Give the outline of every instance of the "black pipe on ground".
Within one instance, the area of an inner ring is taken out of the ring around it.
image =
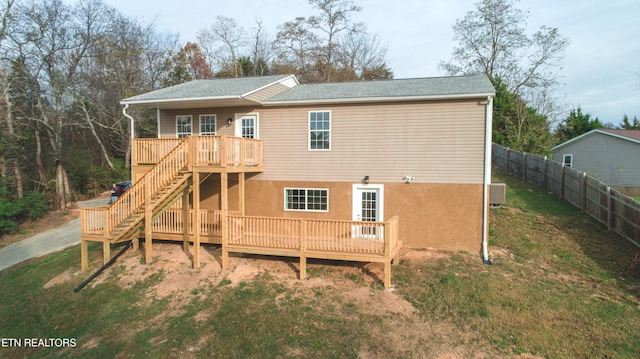
[[[76,293],[86,286],[89,283],[103,271],[110,266],[116,261],[118,257],[122,255],[128,248],[132,246],[133,242],[134,241],[129,241],[120,251],[105,264],[99,269],[94,273],[86,280],[82,283],[76,288],[74,290]]]

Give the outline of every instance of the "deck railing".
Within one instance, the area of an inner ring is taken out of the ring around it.
[[[192,165],[201,166],[262,166],[263,150],[262,141],[253,139],[227,136],[190,136],[190,144],[189,149],[192,154]],[[156,164],[170,152],[180,141],[180,139],[133,139],[132,165]]]
[[[383,256],[398,245],[398,217],[394,216],[385,222],[372,222],[278,218],[229,215],[227,219],[229,236],[227,244],[231,246],[245,246],[266,249],[279,249],[304,252],[315,251],[335,252],[353,254],[370,254]]]
[[[167,210],[160,215],[153,223],[153,232],[159,234],[166,234],[179,235],[183,234],[184,223],[183,222],[183,209],[174,207]],[[200,210],[200,236],[219,238],[222,235],[221,230],[221,224],[222,212],[215,210]],[[193,225],[195,222],[193,209],[188,209],[188,222],[189,224],[188,235],[194,236]],[[235,215],[240,214],[237,212],[229,212]]]
[[[176,138],[172,139],[142,138],[134,139],[132,145],[132,165],[151,164],[156,164],[180,143],[181,139]]]

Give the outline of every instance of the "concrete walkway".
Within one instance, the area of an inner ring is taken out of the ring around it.
[[[62,250],[68,247],[76,245],[80,243],[80,219],[76,218],[63,226],[46,231],[7,246],[0,249],[0,271],[32,258],[41,256]],[[109,199],[100,198],[95,200],[80,202],[77,204],[81,207],[94,207],[107,205]]]

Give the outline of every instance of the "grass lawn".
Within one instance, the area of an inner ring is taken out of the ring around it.
[[[640,249],[612,233],[576,209],[537,188],[497,173],[494,182],[507,182],[507,208],[491,209],[490,238],[491,266],[483,265],[479,254],[427,251],[408,251],[393,271],[394,292],[384,291],[377,274],[382,272],[379,265],[322,261],[311,261],[308,270],[310,280],[295,281],[296,260],[258,257],[230,258],[235,269],[229,272],[211,269],[215,262],[195,271],[186,264],[170,265],[161,256],[150,266],[140,265],[138,255],[131,251],[78,294],[72,290],[90,274],[78,274],[80,257],[78,246],[0,272],[0,338],[74,338],[76,347],[13,347],[0,340],[0,357],[57,357],[94,358],[98,357],[337,358],[379,357],[390,358],[516,358],[636,358],[640,350],[640,274],[633,259]],[[99,267],[100,246],[91,246],[91,268]],[[252,266],[258,268],[242,278],[236,274]],[[217,256],[216,248],[207,250]]]

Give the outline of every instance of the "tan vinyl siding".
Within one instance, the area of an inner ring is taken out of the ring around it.
[[[332,181],[342,182],[360,182],[365,175],[369,175],[371,183],[399,183],[404,176],[413,176],[418,183],[483,183],[484,122],[486,105],[477,100],[413,103],[350,105],[327,105],[286,108],[268,108],[260,111],[260,135],[264,143],[265,172],[256,177],[262,180]],[[331,151],[308,151],[308,111],[320,111],[331,110]]]
[[[371,183],[401,183],[404,176],[413,176],[416,183],[445,183],[478,184],[483,180],[485,101],[477,100],[430,101],[388,104],[329,105],[285,107],[247,108],[227,108],[161,111],[161,138],[175,138],[175,115],[193,115],[194,136],[199,133],[199,114],[217,114],[218,135],[234,135],[234,126],[227,126],[227,119],[239,113],[258,113],[260,117],[259,126],[260,139],[264,141],[264,172],[256,177],[261,180],[273,180],[359,182],[365,176],[369,176]],[[309,138],[308,121],[309,111],[331,111],[331,150],[309,151]]]
[[[228,118],[235,118],[235,113],[248,113],[254,110],[251,108],[245,108],[241,109],[235,108],[204,108],[200,109],[178,110],[160,110],[160,129],[158,138],[176,138],[176,115],[192,115],[192,125],[193,135],[199,135],[200,128],[199,117],[201,115],[216,115],[216,123],[217,135],[234,136],[234,125],[228,126],[227,121]]]
[[[289,89],[290,87],[280,83],[278,83],[273,85],[256,92],[246,97],[246,99],[259,103],[269,98]]]

